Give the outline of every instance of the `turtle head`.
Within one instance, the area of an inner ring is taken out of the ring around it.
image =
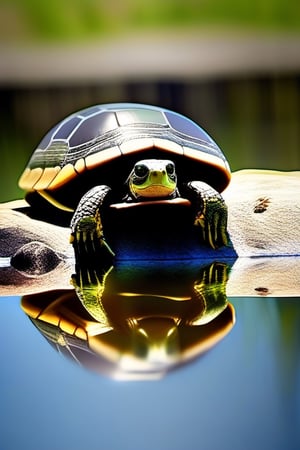
[[[146,160],[142,160],[136,163],[127,180],[130,192],[134,199],[139,199],[168,198],[172,198],[176,195],[177,189],[177,178],[175,170],[175,164],[169,160],[148,159]]]

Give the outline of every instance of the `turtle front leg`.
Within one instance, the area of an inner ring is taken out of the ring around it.
[[[72,243],[74,250],[76,263],[83,263],[90,258],[96,257],[103,262],[105,260],[112,261],[114,254],[105,240],[100,212],[108,195],[111,190],[108,186],[100,185],[101,186],[96,186],[87,192],[80,201],[76,209],[70,224],[71,232],[70,242]]]
[[[195,215],[194,225],[200,227],[202,234],[203,240],[214,249],[221,247],[228,244],[227,221],[227,207],[223,198],[220,193],[204,182],[197,181],[193,181],[186,184],[187,192],[187,196],[191,199],[192,203],[195,207],[196,214]]]

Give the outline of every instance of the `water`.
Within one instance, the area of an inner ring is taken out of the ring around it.
[[[236,311],[236,322],[230,333],[209,352],[158,381],[144,381],[118,382],[85,369],[68,360],[53,350],[21,310],[19,297],[1,298],[0,304],[2,323],[0,331],[2,348],[0,449],[58,449],[66,448],[79,449],[170,449],[197,448],[214,449],[298,449],[300,443],[299,420],[300,415],[299,330],[300,310],[299,299],[247,298],[229,299]]]

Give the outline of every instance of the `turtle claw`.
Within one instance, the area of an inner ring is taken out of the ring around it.
[[[227,207],[222,196],[207,184],[203,182],[195,181],[188,183],[188,187],[193,193],[194,197],[196,197],[196,206],[198,210],[194,221],[194,225],[200,228],[203,240],[205,242],[214,249],[228,245],[227,220]]]
[[[102,256],[108,256],[113,257],[114,253],[109,246],[105,239],[103,235],[101,223],[100,214],[98,214],[94,217],[89,216],[81,218],[76,224],[71,234],[70,241],[72,243],[75,253],[75,258],[76,260],[88,258],[92,258],[96,254],[98,258]]]
[[[203,241],[207,243],[214,249],[224,246],[228,245],[228,237],[226,229],[226,225],[224,225],[224,215],[217,212],[211,217],[207,217],[202,213],[197,216],[194,223],[196,226],[200,226],[201,231],[202,235]]]
[[[77,208],[72,219],[71,226],[71,234],[70,241],[73,245],[75,257],[75,273],[72,277],[71,281],[81,302],[92,317],[100,323],[101,323],[105,330],[110,329],[102,303],[102,296],[106,277],[111,270],[114,254],[104,238],[100,213],[100,209],[106,194],[111,190],[106,186],[98,186],[84,195]]]
[[[100,209],[106,196],[110,191],[109,186],[96,186],[84,195],[78,205],[71,222],[71,234],[70,241],[72,244],[74,249],[76,262],[85,264],[90,259],[96,258],[102,260],[107,259],[111,261],[114,256],[114,253],[107,243],[104,237],[102,223],[100,213]]]

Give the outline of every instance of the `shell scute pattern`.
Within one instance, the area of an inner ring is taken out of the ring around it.
[[[76,147],[81,145],[92,141],[98,137],[108,132],[118,128],[118,124],[116,118],[114,114],[109,112],[100,112],[95,115],[88,117],[84,120],[82,120],[80,125],[74,132],[69,139],[69,143],[71,148]]]
[[[88,169],[92,169],[123,156],[133,155],[142,150],[154,148],[169,153],[171,158],[179,156],[215,168],[216,172],[223,173],[224,180],[229,169],[228,164],[220,149],[205,131],[191,120],[174,112],[157,107],[124,103],[92,106],[69,116],[58,124],[47,133],[33,154],[19,182],[20,187],[28,191],[37,190],[56,190]],[[222,185],[220,189],[224,188],[225,180]]]

